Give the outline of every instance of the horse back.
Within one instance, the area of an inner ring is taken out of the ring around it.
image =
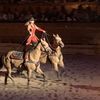
[[[23,60],[23,52],[15,51],[11,53],[10,58],[12,59]]]

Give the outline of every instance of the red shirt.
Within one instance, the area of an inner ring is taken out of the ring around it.
[[[32,43],[33,42],[38,42],[38,40],[39,40],[35,34],[36,29],[37,30],[43,32],[44,32],[44,30],[38,27],[34,24],[32,25],[30,25],[30,27],[29,31],[30,35],[28,39],[27,40],[26,46],[27,45],[28,45]]]

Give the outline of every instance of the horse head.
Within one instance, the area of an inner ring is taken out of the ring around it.
[[[49,45],[46,41],[44,37],[43,39],[39,40],[41,41],[42,48],[41,48],[43,52],[48,52],[46,53],[51,54],[52,50]]]
[[[54,44],[56,44],[56,45],[61,47],[62,49],[64,46],[64,44],[61,38],[57,33],[57,35],[53,34],[54,40]]]

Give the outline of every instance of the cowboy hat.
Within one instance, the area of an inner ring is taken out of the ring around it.
[[[35,20],[32,16],[29,20],[30,21],[34,21]]]
[[[24,24],[26,25],[31,24],[29,23],[36,20],[32,17]]]

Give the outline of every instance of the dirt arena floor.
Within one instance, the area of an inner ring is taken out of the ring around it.
[[[25,76],[14,76],[15,82],[17,84],[13,85],[11,81],[12,80],[8,80],[8,84],[9,83],[6,87],[4,84],[4,70],[6,69],[1,69],[0,74],[0,100],[100,100],[100,56],[96,56],[78,55],[64,55],[65,68],[65,72],[64,72],[62,81],[56,81],[56,78],[53,67],[48,63],[45,65],[43,65],[41,66],[47,77],[48,82],[47,80],[44,84],[41,80],[34,78],[32,78],[29,88],[27,85],[27,80]]]

